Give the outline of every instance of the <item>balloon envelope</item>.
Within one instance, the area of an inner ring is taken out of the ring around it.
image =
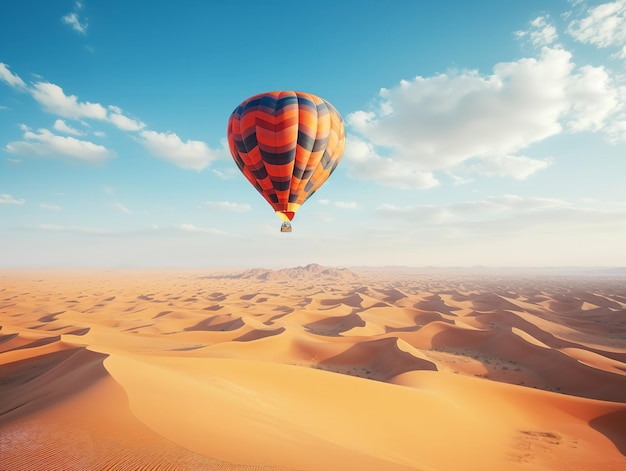
[[[234,160],[241,172],[269,203],[283,221],[290,221],[299,208],[328,178],[340,162],[345,145],[345,133],[342,117],[330,103],[312,94],[292,91],[275,91],[255,95],[245,100],[234,110],[229,119],[227,132],[229,147]]]

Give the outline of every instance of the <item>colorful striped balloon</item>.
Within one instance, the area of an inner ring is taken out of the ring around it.
[[[299,208],[328,178],[341,160],[345,144],[345,133],[342,117],[330,103],[312,94],[292,91],[274,91],[253,96],[241,103],[230,116],[227,133],[230,150],[236,164],[242,173],[263,196],[285,223],[284,228],[290,228],[289,223]]]

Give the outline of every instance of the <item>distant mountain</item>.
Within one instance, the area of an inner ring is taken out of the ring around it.
[[[298,280],[311,280],[318,279],[344,281],[355,280],[359,278],[356,274],[345,268],[325,267],[318,264],[310,264],[305,266],[300,266],[275,270],[260,268],[251,269],[244,272],[237,276],[237,278],[279,281]]]

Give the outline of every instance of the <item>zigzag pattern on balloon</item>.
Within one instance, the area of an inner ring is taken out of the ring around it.
[[[312,94],[290,91],[274,91],[253,96],[241,103],[231,114],[228,124],[228,140],[231,153],[238,167],[244,175],[264,197],[277,213],[282,213],[291,220],[294,213],[330,176],[340,161],[345,147],[345,132],[342,118],[335,108],[328,102]]]

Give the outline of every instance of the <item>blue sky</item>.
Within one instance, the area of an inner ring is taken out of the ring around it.
[[[626,266],[626,1],[399,1],[236,2],[70,1],[4,1],[0,7],[0,267],[159,267],[288,266],[315,262],[328,265],[495,266]],[[282,89],[308,91],[329,100],[345,118],[347,139],[345,157],[331,178],[297,213],[292,234],[281,234],[273,210],[239,173],[225,145],[227,120],[236,105],[252,94]]]

